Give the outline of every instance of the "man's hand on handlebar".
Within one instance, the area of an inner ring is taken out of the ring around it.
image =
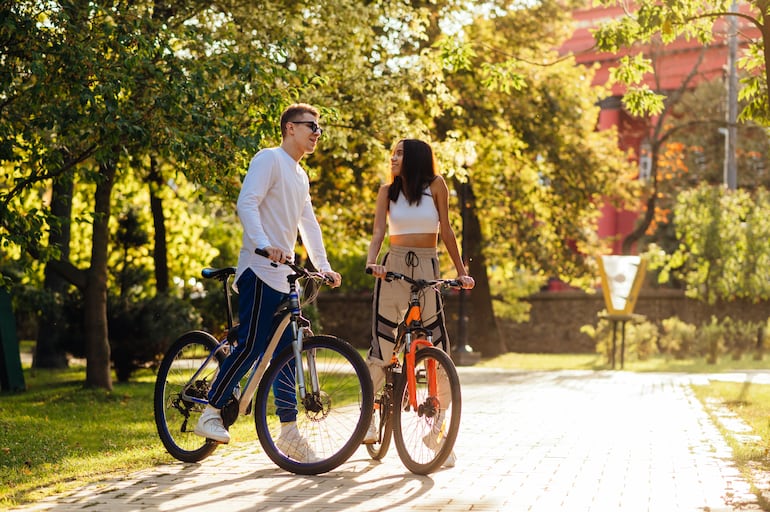
[[[335,288],[340,286],[342,278],[340,274],[336,272],[332,271],[326,271],[321,273],[325,276],[326,280],[327,278],[327,283],[330,287]]]
[[[285,263],[287,260],[287,255],[279,248],[271,246],[266,246],[263,250],[267,253],[270,260],[279,263]]]

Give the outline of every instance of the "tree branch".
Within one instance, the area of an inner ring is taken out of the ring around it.
[[[79,155],[67,161],[57,170],[53,172],[33,176],[24,179],[15,185],[13,189],[7,194],[3,196],[2,205],[7,208],[8,203],[23,190],[32,184],[48,179],[54,178],[64,173],[88,158],[93,155],[97,147],[96,143],[92,145]]]

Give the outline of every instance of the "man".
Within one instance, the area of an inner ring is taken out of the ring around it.
[[[319,225],[311,204],[308,176],[299,163],[304,156],[313,152],[323,131],[319,124],[319,111],[308,104],[293,104],[282,113],[280,123],[282,141],[280,146],[261,150],[252,158],[237,201],[237,210],[243,229],[242,244],[235,279],[235,287],[239,295],[239,319],[238,344],[224,361],[208,395],[209,404],[201,416],[194,430],[195,434],[223,443],[229,443],[230,436],[222,421],[220,410],[228,401],[244,375],[264,353],[271,334],[272,318],[278,307],[288,297],[289,287],[286,277],[292,271],[285,265],[272,266],[271,262],[293,260],[298,231],[312,263],[331,279],[334,287],[340,286],[341,276],[332,270],[327,258]],[[295,459],[305,461],[313,458],[314,454],[296,427],[296,409],[279,411],[282,429],[276,444],[284,453]],[[292,332],[283,333],[275,354],[292,342]],[[269,260],[255,253],[256,248],[263,248],[270,256]]]

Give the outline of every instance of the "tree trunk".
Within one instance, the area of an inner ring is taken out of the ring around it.
[[[96,188],[95,197],[91,263],[84,294],[84,317],[87,358],[86,377],[86,386],[103,388],[111,390],[112,386],[107,314],[107,290],[108,260],[110,205],[111,193],[117,168],[116,160],[100,164],[101,176]]]
[[[493,309],[489,282],[486,270],[486,263],[482,248],[482,237],[480,224],[475,206],[475,198],[471,182],[458,185],[458,192],[460,197],[465,197],[465,203],[463,215],[463,239],[464,257],[470,274],[476,282],[475,287],[469,292],[471,312],[468,321],[469,345],[476,351],[481,352],[483,357],[493,357],[508,352],[500,335]],[[461,187],[466,187],[464,192]]]
[[[155,157],[152,157],[150,163],[149,188],[151,213],[152,213],[154,229],[154,246],[153,250],[154,270],[156,282],[156,292],[158,295],[165,294],[169,288],[169,276],[167,254],[165,222],[162,200],[156,193],[156,189],[163,185],[162,177],[157,169],[157,163]]]
[[[38,320],[38,335],[32,364],[33,368],[44,368],[55,369],[66,368],[68,364],[66,353],[61,342],[61,334],[66,325],[63,318],[62,303],[61,298],[67,291],[69,283],[61,274],[55,271],[53,263],[47,263],[44,272],[44,290],[55,299],[44,308]],[[58,229],[52,229],[49,235],[49,246],[59,247],[60,253],[59,261],[68,261],[70,252],[72,198],[74,183],[70,178],[54,179],[52,190],[51,213],[59,219],[61,223]]]

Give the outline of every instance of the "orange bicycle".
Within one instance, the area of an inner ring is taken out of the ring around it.
[[[459,377],[452,361],[446,353],[432,344],[432,331],[425,328],[421,314],[421,296],[426,290],[444,287],[462,287],[457,280],[416,280],[399,273],[387,272],[385,281],[402,280],[410,284],[410,297],[409,306],[399,327],[396,342],[390,363],[385,369],[386,380],[383,389],[375,390],[375,397],[373,421],[378,431],[378,440],[373,444],[366,444],[369,455],[376,460],[382,459],[388,451],[392,436],[400,458],[406,467],[414,473],[425,475],[439,468],[450,457],[459,431],[462,401]],[[399,354],[404,354],[400,361]]]

